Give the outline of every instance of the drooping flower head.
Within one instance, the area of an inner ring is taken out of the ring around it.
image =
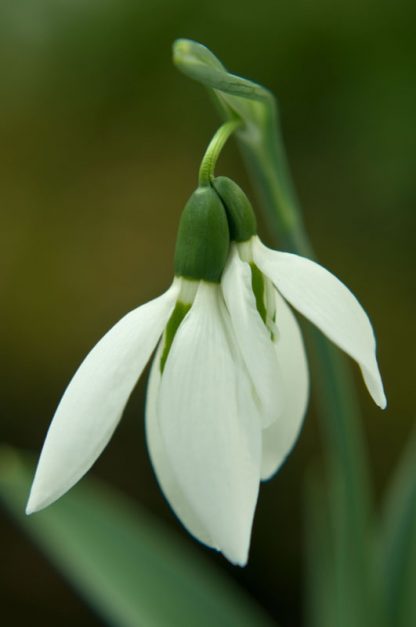
[[[281,367],[279,373],[282,391],[282,413],[270,426],[263,431],[262,478],[266,479],[274,474],[290,451],[298,435],[306,408],[308,396],[308,372],[302,340],[296,320],[288,304],[308,319],[335,344],[358,363],[368,390],[376,404],[384,409],[386,405],[386,400],[376,358],[376,343],[373,330],[367,314],[351,291],[332,274],[320,265],[306,258],[293,254],[272,250],[263,245],[249,216],[254,215],[250,202],[239,186],[227,177],[218,177],[212,182],[224,204],[231,219],[230,233],[232,241],[229,258],[222,280],[223,293],[232,319],[242,352],[249,359],[255,360],[255,353],[247,338],[252,337],[247,328],[254,328],[254,320],[250,320],[254,299],[258,316],[269,331],[268,340],[273,344]],[[258,337],[253,345],[260,346],[260,341]],[[267,379],[274,380],[271,373]]]
[[[67,388],[49,428],[26,509],[29,514],[50,504],[75,484],[97,459],[115,430],[131,392],[156,347],[147,393],[146,432],[151,460],[160,485],[173,510],[189,532],[205,544],[222,552],[232,563],[246,564],[260,480],[270,478],[282,464],[298,435],[307,404],[309,377],[302,336],[289,304],[312,321],[327,336],[358,362],[371,395],[380,406],[386,405],[375,355],[374,333],[365,312],[348,289],[329,272],[310,260],[266,248],[257,237],[255,216],[247,197],[233,181],[221,176],[194,192],[184,209],[180,223],[175,258],[175,280],[166,293],[126,315],[100,341],[86,357]]]

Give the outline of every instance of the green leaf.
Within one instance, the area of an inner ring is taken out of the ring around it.
[[[105,620],[107,624],[117,627],[149,627],[197,625],[201,627],[224,626],[271,626],[271,621],[238,588],[182,543],[158,521],[116,491],[95,480],[86,479],[57,503],[37,514],[27,517],[24,510],[34,468],[27,458],[11,449],[2,448],[0,452],[0,498],[25,531],[29,533],[55,565],[87,601]]]
[[[314,387],[317,391],[318,408],[328,475],[328,516],[330,521],[331,543],[334,556],[330,564],[336,621],[333,627],[380,627],[383,614],[374,574],[374,528],[368,466],[352,379],[341,354],[318,331],[309,329],[310,345],[313,350],[315,363],[312,371],[315,376]],[[269,91],[252,82],[228,72],[214,55],[198,43],[180,39],[174,46],[174,61],[179,69],[208,88],[216,96],[224,116],[238,116],[245,123],[236,134],[254,186],[258,193],[269,235],[282,248],[306,257],[315,257],[304,227],[299,205],[289,172],[278,118],[276,101]]]
[[[361,549],[356,552],[352,543],[355,535],[354,522],[345,507],[348,502],[343,493],[345,488],[343,480],[332,476],[330,482],[319,480],[315,472],[307,476],[305,507],[306,565],[306,583],[307,623],[308,627],[380,627],[385,624],[376,595],[373,579],[367,571],[373,567],[371,545],[373,538],[368,536],[368,552],[364,556]]]
[[[416,623],[416,430],[415,430],[393,478],[387,494],[383,511],[381,540],[383,581],[385,585],[385,597],[387,601],[389,624],[393,627],[414,627]]]
[[[334,553],[331,538],[328,505],[328,500],[324,492],[322,484],[315,471],[306,475],[305,490],[304,523],[306,553],[305,562],[305,573],[306,623],[307,627],[333,627],[337,625],[336,618],[336,598],[334,586],[335,581],[333,576],[334,566]]]

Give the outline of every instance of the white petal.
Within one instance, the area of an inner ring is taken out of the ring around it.
[[[308,259],[292,254],[273,251],[267,248],[256,237],[253,247],[253,253],[256,264],[272,280],[279,291],[288,302],[313,323],[331,340],[358,362],[368,389],[374,401],[382,408],[387,405],[375,354],[376,344],[372,327],[367,315],[355,297],[344,284],[328,271],[316,263]]]
[[[308,401],[309,387],[309,373],[303,341],[299,326],[292,312],[280,295],[276,291],[276,323],[278,330],[279,338],[276,345],[276,352],[280,365],[280,371],[285,391],[285,405],[283,412],[273,424],[262,432],[263,447],[262,460],[262,480],[268,479],[278,470],[293,447],[300,432]]]
[[[274,346],[269,331],[265,325],[257,309],[255,296],[252,289],[251,270],[248,264],[240,259],[235,245],[232,245],[228,262],[222,278],[222,288],[224,297],[239,346],[259,403],[264,427],[268,427],[277,417],[281,412],[284,401],[284,392],[280,383],[279,366]]]
[[[214,547],[218,548],[232,563],[244,565],[247,560],[252,524],[259,486],[261,455],[261,429],[260,420],[253,402],[245,372],[232,338],[232,329],[227,327],[227,313],[222,300],[219,286],[201,282],[194,304],[177,332],[163,373],[160,394],[160,421],[162,435],[173,472],[187,500],[207,531]]]
[[[179,286],[175,283],[165,294],[134,310],[121,319],[97,344],[87,356],[73,377],[62,398],[49,429],[37,468],[26,511],[31,513],[49,505],[74,485],[89,469],[108,443],[120,419],[129,396],[158,341],[172,310]]]
[[[176,515],[181,521],[189,533],[208,546],[213,546],[213,542],[201,521],[191,506],[177,480],[172,469],[170,460],[167,454],[165,444],[161,434],[159,416],[159,397],[161,380],[160,363],[160,358],[162,351],[162,344],[160,344],[152,365],[147,389],[146,412],[146,436],[148,448],[152,464],[161,489]]]

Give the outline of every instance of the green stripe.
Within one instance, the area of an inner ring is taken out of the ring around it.
[[[252,279],[252,286],[253,292],[255,296],[257,309],[265,325],[267,325],[267,315],[266,308],[264,300],[265,290],[265,285],[263,273],[259,269],[253,261],[250,264]]]
[[[191,307],[191,304],[178,301],[172,314],[167,324],[164,337],[164,346],[160,361],[160,370],[162,374],[176,333],[182,321]]]

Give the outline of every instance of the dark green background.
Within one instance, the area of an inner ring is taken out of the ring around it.
[[[82,356],[123,313],[164,291],[171,282],[175,233],[181,209],[195,187],[200,156],[219,122],[204,89],[178,73],[171,64],[171,44],[176,37],[194,38],[209,46],[231,70],[262,83],[278,95],[286,144],[309,232],[322,262],[352,288],[371,316],[379,341],[379,356],[390,408],[382,414],[371,402],[357,376],[378,500],[414,421],[414,374],[415,370],[414,293],[416,50],[414,3],[409,0],[292,1],[102,0],[87,1],[3,0],[0,4],[0,147],[1,441],[38,451],[57,402]],[[320,454],[319,434],[310,409],[299,444],[278,476],[262,488],[255,522],[250,564],[243,572],[228,566],[224,560],[194,545],[241,582],[285,626],[299,625],[302,601],[302,499],[304,471]],[[1,607],[5,625],[91,625],[101,624],[5,518],[1,523]],[[191,543],[171,514],[156,485],[143,441],[143,410],[145,381],[143,377],[115,437],[93,470],[165,518]],[[237,149],[229,144],[216,172],[234,177],[250,192]]]

